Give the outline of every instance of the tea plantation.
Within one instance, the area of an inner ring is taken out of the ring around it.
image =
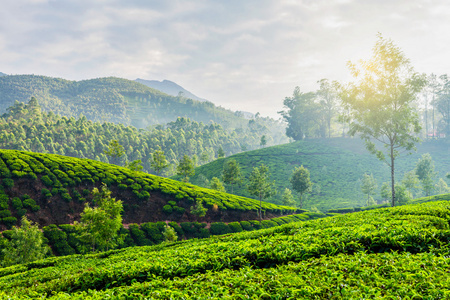
[[[377,209],[303,222],[292,223],[267,229],[219,236],[198,240],[193,240],[142,247],[135,247],[84,256],[78,255],[51,258],[26,264],[0,269],[0,297],[7,299],[41,298],[58,299],[259,299],[445,299],[450,298],[449,256],[450,226],[450,204],[446,200],[391,208]]]
[[[87,159],[81,159],[50,154],[43,154],[11,150],[0,150],[0,231],[17,224],[21,217],[26,214],[29,218],[42,226],[53,224],[67,224],[77,220],[86,202],[91,201],[90,191],[104,183],[113,191],[113,197],[124,201],[124,223],[132,223],[155,222],[169,220],[179,222],[228,222],[257,219],[259,206],[259,201],[199,187],[109,164]],[[277,205],[263,202],[262,208],[267,219],[297,212],[295,208]],[[209,209],[205,217],[200,218],[190,214],[190,207],[199,200]]]

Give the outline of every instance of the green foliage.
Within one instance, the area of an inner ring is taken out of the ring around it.
[[[170,214],[174,211],[173,210],[171,205],[164,205],[163,208],[163,212],[169,214]]]
[[[303,209],[303,194],[306,192],[311,191],[312,186],[312,182],[310,180],[310,175],[309,170],[302,165],[299,167],[295,168],[290,179],[290,183],[291,183],[293,189],[300,194],[300,203],[299,207]]]
[[[75,250],[68,244],[67,239],[67,234],[63,231],[59,229],[56,225],[52,224],[43,228],[43,232],[45,237],[49,242],[50,245],[52,245],[52,248],[55,253],[55,254],[63,256],[64,255],[68,255],[75,254]]]
[[[195,216],[200,217],[204,217],[206,214],[208,210],[208,209],[204,207],[201,200],[199,199],[198,199],[195,205],[190,207],[190,213]]]
[[[152,242],[148,239],[147,239],[145,234],[143,230],[140,229],[138,224],[129,224],[129,229],[130,235],[133,239],[136,245],[141,246],[148,245],[152,245]]]
[[[434,179],[436,175],[434,163],[430,154],[426,153],[422,155],[422,156],[418,161],[416,165],[415,172],[422,185],[424,191],[427,197],[428,196],[429,196],[434,188]]]
[[[152,155],[152,157],[150,161],[151,167],[156,173],[157,175],[161,175],[162,171],[167,168],[169,167],[169,163],[166,158],[164,151],[161,150],[160,146]]]
[[[98,207],[92,208],[86,203],[85,209],[81,215],[80,222],[75,224],[76,227],[80,234],[79,238],[90,245],[94,253],[98,249],[106,249],[114,247],[121,242],[121,237],[117,234],[122,224],[122,219],[121,214],[123,210],[122,201],[116,199],[111,197],[111,191],[104,184],[100,192],[97,188],[92,189],[93,202]]]
[[[222,179],[226,184],[230,184],[231,186],[231,193],[233,193],[233,188],[235,184],[239,185],[243,183],[243,180],[240,166],[238,162],[234,159],[229,159],[224,163],[223,168],[222,175]]]
[[[225,234],[233,232],[232,231],[228,225],[222,222],[217,222],[215,223],[211,223],[211,225],[210,229],[211,235],[220,235]]]
[[[179,175],[183,177],[183,181],[185,182],[189,182],[189,177],[194,175],[195,173],[193,161],[188,157],[190,156],[184,155],[177,167],[177,175]]]
[[[117,165],[120,163],[120,159],[125,153],[124,147],[123,146],[119,144],[118,140],[111,140],[109,144],[108,149],[104,151],[104,155],[105,154],[111,157],[111,162]]]
[[[7,245],[6,249],[3,250],[4,254],[2,265],[5,266],[9,266],[17,264],[26,263],[44,258],[49,249],[44,243],[44,238],[43,234],[39,229],[37,225],[35,225],[24,216],[21,220],[21,227],[14,227],[11,234],[9,243]]]
[[[286,206],[295,206],[296,203],[292,194],[291,190],[287,188],[286,187],[282,195],[282,204]]]
[[[9,189],[13,187],[14,185],[14,180],[9,178],[5,178],[2,180],[3,186],[7,189]]]
[[[210,183],[209,187],[214,190],[216,190],[220,192],[225,192],[225,188],[219,178],[215,177],[213,177],[210,182]]]
[[[368,175],[369,174],[364,174],[361,183],[361,189],[363,193],[367,195],[367,206],[375,204],[373,202],[373,198],[370,202],[371,196],[377,188],[376,180],[375,179],[372,174]]]
[[[400,154],[400,148],[409,152],[414,149],[416,144],[419,140],[416,134],[420,132],[419,118],[414,105],[415,97],[425,84],[425,79],[414,72],[403,52],[389,40],[384,39],[380,34],[373,50],[373,55],[371,59],[365,62],[361,61],[359,68],[353,64],[348,64],[355,81],[344,88],[341,96],[345,109],[348,113],[345,117],[350,124],[349,133],[353,136],[357,134],[365,141],[368,151],[387,164],[391,169],[392,206],[395,205],[394,177],[395,173],[395,160]],[[381,150],[372,140],[380,141]]]
[[[163,232],[163,235],[166,242],[173,242],[177,240],[178,238],[176,231],[170,226],[166,225]]]

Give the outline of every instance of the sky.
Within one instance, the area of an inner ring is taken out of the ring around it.
[[[198,96],[226,108],[257,113],[278,119],[284,98],[291,96],[296,85],[304,92],[318,90],[317,81],[323,78],[345,82],[351,80],[346,63],[369,58],[378,33],[391,40],[404,51],[416,71],[440,75],[449,72],[450,22],[450,1],[440,0],[296,0],[183,0],[3,0],[0,12],[0,72],[8,74],[33,74],[77,80],[114,76],[128,79],[171,80]]]

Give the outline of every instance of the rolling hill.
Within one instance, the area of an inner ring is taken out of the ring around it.
[[[219,124],[228,129],[250,130],[259,131],[271,137],[269,142],[276,144],[287,142],[287,138],[284,134],[284,124],[269,118],[262,118],[250,121],[239,112],[235,112],[219,107],[208,101],[202,102],[182,97],[176,97],[165,94],[135,81],[111,77],[77,81],[71,81],[63,79],[32,75],[11,75],[0,77],[0,113],[4,113],[17,101],[27,103],[32,96],[36,97],[45,112],[51,111],[56,114],[69,117],[79,117],[82,113],[88,120],[96,121],[120,123],[138,128],[145,128],[151,125],[161,125],[174,121],[179,117],[183,117],[209,125],[212,121]]]
[[[167,243],[155,246],[129,248],[88,255],[75,255],[45,259],[26,264],[0,269],[0,297],[10,299],[32,298],[67,299],[147,298],[156,299],[244,299],[248,298],[273,299],[445,299],[450,296],[450,283],[449,270],[450,213],[448,201],[444,201],[373,210],[304,222],[299,222],[262,230],[213,237],[206,239]]]
[[[269,167],[270,179],[276,182],[278,194],[267,201],[278,203],[285,188],[290,188],[289,179],[294,168],[301,165],[309,169],[311,176],[311,180],[314,184],[311,192],[306,201],[306,209],[315,206],[320,210],[325,211],[330,209],[366,206],[365,198],[361,191],[360,181],[364,173],[373,174],[377,181],[379,189],[382,183],[390,181],[390,171],[387,166],[368,153],[360,139],[332,138],[334,139],[312,139],[250,151],[233,155],[224,159],[217,160],[196,168],[195,174],[190,181],[195,184],[204,185],[205,178],[209,180],[213,177],[221,177],[224,163],[231,159],[235,159],[240,164],[244,176],[247,178],[253,168],[263,163]],[[423,153],[430,153],[435,163],[438,178],[444,178],[446,173],[450,171],[450,151],[448,143],[444,140],[436,140],[418,144],[418,151],[410,155],[400,157],[396,162],[397,166],[396,181],[401,180],[404,173],[413,169],[417,161]],[[244,185],[234,189],[235,194],[251,197]],[[382,201],[378,188],[374,198]]]
[[[132,223],[153,222],[169,220],[178,222],[189,221],[216,222],[230,222],[258,218],[259,201],[203,188],[156,176],[141,172],[132,171],[126,168],[86,159],[80,159],[56,155],[34,153],[11,150],[0,150],[0,179],[2,183],[0,209],[0,230],[17,224],[17,220],[25,214],[32,220],[43,226],[53,224],[68,224],[78,219],[86,201],[89,201],[92,188],[98,186],[103,182],[108,185],[116,198],[124,201],[124,223]],[[263,208],[268,218],[297,211],[293,208],[278,206],[270,203],[264,203]],[[209,210],[205,217],[199,218],[189,213],[190,207],[199,199]]]

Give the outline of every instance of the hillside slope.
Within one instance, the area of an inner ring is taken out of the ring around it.
[[[267,201],[278,203],[285,188],[291,188],[289,180],[294,168],[302,165],[309,169],[313,188],[306,201],[306,208],[314,206],[323,211],[336,208],[362,206],[366,204],[366,197],[362,194],[360,186],[364,173],[373,174],[378,183],[378,189],[373,197],[381,201],[379,190],[382,183],[390,181],[390,171],[388,167],[367,152],[362,142],[358,139],[332,138],[334,139],[313,139],[241,153],[200,166],[196,170],[196,174],[192,179],[192,183],[201,185],[205,177],[209,180],[213,177],[221,177],[223,166],[229,159],[235,159],[241,166],[243,174],[247,178],[253,168],[263,163],[269,167],[270,178],[276,182],[278,194]],[[435,163],[438,174],[437,178],[443,177],[450,169],[450,153],[448,144],[444,140],[421,143],[417,152],[407,156],[401,156],[396,162],[397,167],[396,180],[401,180],[405,172],[412,170],[420,156],[424,153],[430,153]],[[235,194],[251,197],[245,186],[235,188]]]
[[[252,219],[257,219],[258,201],[215,191],[140,172],[134,172],[125,168],[96,161],[55,155],[9,150],[0,150],[0,231],[18,223],[18,219],[25,214],[31,219],[42,226],[52,224],[66,224],[78,220],[85,203],[91,199],[90,191],[95,187],[99,187],[102,182],[107,184],[116,198],[124,202],[123,223],[133,223],[152,222],[169,220],[178,222],[185,221],[200,221],[204,222],[219,221],[228,222]],[[267,218],[295,212],[295,208],[283,207],[264,202],[263,209]],[[190,207],[199,199],[208,210],[206,216],[201,218],[190,214]]]
[[[79,255],[47,259],[31,263],[0,269],[0,297],[15,299],[22,297],[47,297],[51,299],[99,299],[120,298],[183,299],[193,298],[202,299],[411,299],[447,299],[450,295],[449,259],[450,221],[449,203],[445,201],[360,212],[312,221],[293,223],[269,229],[146,247],[136,247],[83,256]]]

